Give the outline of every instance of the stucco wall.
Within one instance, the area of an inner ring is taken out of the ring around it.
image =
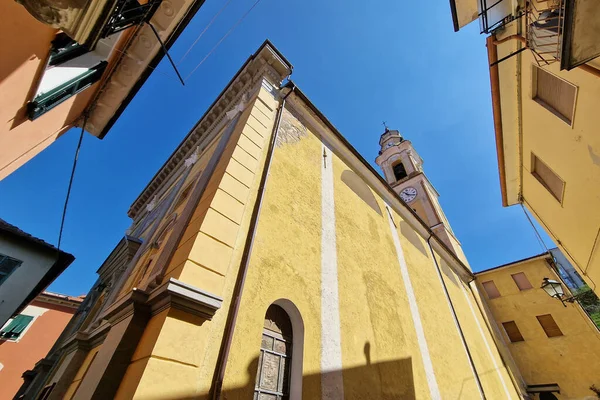
[[[539,259],[477,274],[477,282],[480,287],[482,282],[492,280],[500,293],[501,297],[490,299],[482,290],[502,334],[515,361],[528,385],[555,383],[559,384],[561,392],[557,397],[561,399],[585,399],[593,394],[588,388],[593,384],[600,387],[600,334],[582,309],[576,304],[568,304],[564,308],[559,300],[553,299],[540,288],[543,277],[560,280],[549,268],[546,259]],[[564,336],[548,338],[535,316],[551,314]],[[525,341],[511,343],[503,328],[502,323],[514,320]],[[533,288],[521,292],[510,275],[523,271]]]
[[[57,255],[55,251],[41,251],[38,246],[33,246],[20,240],[17,240],[0,232],[0,254],[6,255],[22,261],[21,265],[15,269],[13,273],[0,285],[0,325],[3,325],[12,315],[56,261]]]
[[[302,398],[401,398],[412,399],[443,398],[479,398],[476,381],[427,243],[416,231],[383,201],[383,197],[365,183],[364,170],[358,171],[323,139],[329,134],[309,127],[291,108],[284,113],[265,192],[223,384],[223,399],[250,399],[254,389],[264,317],[269,305],[284,299],[295,308],[304,324],[303,353],[292,356],[302,360],[299,379],[293,378],[292,391],[302,382]],[[224,298],[222,306],[210,321],[176,309],[167,309],[150,318],[117,393],[118,399],[206,398],[210,390],[240,263],[278,102],[262,87],[241,115],[222,161],[218,164],[167,269],[163,281],[174,278]],[[453,300],[486,395],[491,399],[517,398],[516,392],[504,368],[482,318],[466,286],[450,271],[445,274]],[[91,353],[78,374],[80,380],[92,359]],[[136,275],[144,263],[140,262],[130,274]],[[453,269],[440,260],[442,268]]]
[[[248,398],[253,392],[264,315],[269,305],[282,297],[291,300],[301,312],[305,330],[304,339],[303,398],[321,398],[323,384],[331,374],[342,372],[344,398],[429,398],[430,392],[410,308],[398,264],[385,205],[381,198],[368,187],[348,165],[335,155],[324,160],[322,142],[309,127],[304,134],[286,136],[276,147],[257,232],[229,361],[225,383],[228,399]],[[426,244],[411,227],[392,211],[420,313],[420,318],[439,391],[443,398],[479,398],[474,378]],[[333,169],[339,307],[342,371],[322,371],[323,357],[332,357],[322,346],[322,335],[336,327],[322,325],[322,225],[332,223],[322,219],[322,163]],[[473,301],[473,313],[467,302],[473,299],[461,290],[456,276],[449,283],[451,295],[456,306],[488,398],[516,397],[516,393]],[[293,118],[287,112],[284,118]]]
[[[77,120],[96,88],[96,84],[69,99],[34,121],[30,121],[26,114],[27,104],[34,96],[42,73],[45,67],[53,39],[57,30],[38,21],[27,12],[23,6],[14,1],[2,1],[0,5],[0,15],[4,16],[4,22],[0,28],[0,92],[4,94],[0,99],[0,150],[0,181],[47,147]]]
[[[600,94],[600,78],[578,68],[568,71],[560,71],[560,62],[555,62],[543,68],[578,87],[572,127],[532,99],[533,94],[532,71],[536,61],[529,50],[499,64],[503,133],[509,204],[516,204],[519,191],[523,195],[525,203],[562,251],[574,265],[592,289],[597,290],[596,286],[600,283],[600,257],[597,253],[600,246],[595,245],[600,229],[600,187],[597,183],[600,179],[600,138],[597,133],[600,122],[600,115],[597,111]],[[536,155],[566,183],[562,205],[531,173],[531,153]],[[517,49],[515,39],[498,46],[498,58],[504,57]],[[517,32],[513,23],[511,28],[498,38]],[[520,186],[519,170],[522,177],[522,190]],[[517,79],[521,80],[520,93]]]
[[[14,396],[23,383],[22,375],[25,371],[33,369],[36,363],[45,356],[68,323],[76,309],[35,301],[22,310],[21,314],[35,317],[17,341],[0,340],[0,390],[0,399],[9,399]]]
[[[223,306],[210,321],[173,309],[161,313],[151,318],[141,339],[117,394],[116,398],[184,398],[188,397],[203,398],[207,396],[211,385],[234,284],[236,280],[244,243],[265,158],[268,141],[272,131],[277,104],[272,95],[260,87],[255,97],[249,99],[246,110],[232,123],[236,123],[230,143],[226,146],[223,159],[218,165],[166,270],[164,281],[174,278],[224,298]],[[203,158],[193,167],[203,171],[206,162]],[[136,269],[142,268],[143,264],[139,263]]]

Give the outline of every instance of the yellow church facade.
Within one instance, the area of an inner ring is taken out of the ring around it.
[[[103,288],[104,302],[80,331],[65,341],[63,358],[52,370],[44,387],[46,399],[372,399],[527,399],[527,385],[509,354],[455,236],[437,201],[437,194],[424,174],[418,154],[398,132],[387,129],[381,136],[378,163],[384,171],[384,179],[361,157],[297,86],[288,80],[293,66],[267,41],[248,60],[128,210],[133,223],[127,234],[143,242],[132,261],[123,264],[123,279],[112,287]]]

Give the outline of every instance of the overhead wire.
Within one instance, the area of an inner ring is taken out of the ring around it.
[[[195,72],[206,60],[235,29],[249,14],[260,2],[262,0],[256,0],[254,3],[230,29],[226,32],[212,49],[208,53],[194,68],[185,78],[184,81],[187,81]]]
[[[545,248],[546,252],[550,253],[550,251],[548,247],[545,243],[539,232],[526,210],[522,202],[520,204],[522,209],[534,232],[539,243],[543,250],[544,250]]]
[[[227,0],[226,2],[221,8],[213,17],[204,29],[198,36],[179,61],[178,64],[181,64],[187,57],[191,51],[204,34],[210,27],[218,17],[225,9],[229,4],[232,0]]]
[[[65,200],[63,208],[60,227],[58,239],[57,248],[59,252],[61,247],[63,230],[64,226],[67,209],[70,196],[76,168],[80,150],[85,130],[85,126],[87,121],[87,115],[84,115],[81,131],[75,153],[72,166],[70,177]]]

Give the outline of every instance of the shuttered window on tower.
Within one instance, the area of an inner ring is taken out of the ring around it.
[[[562,332],[550,314],[541,315],[536,317],[538,321],[542,327],[547,336],[550,337],[563,336]]]
[[[543,106],[565,122],[572,126],[577,92],[577,87],[570,83],[550,73],[544,69],[534,65],[533,68],[533,100]]]
[[[511,342],[517,342],[524,341],[524,339],[519,330],[515,322],[513,321],[503,322],[502,324],[506,333],[509,338]]]
[[[558,201],[562,203],[564,193],[565,183],[560,177],[545,164],[542,160],[532,153],[531,156],[531,173]]]

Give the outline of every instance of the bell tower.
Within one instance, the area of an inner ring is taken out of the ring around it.
[[[408,206],[412,208],[417,214],[448,247],[452,251],[467,265],[468,264],[460,243],[454,234],[438,200],[439,194],[433,186],[423,171],[423,161],[413,147],[411,142],[403,138],[398,130],[390,130],[387,126],[379,141],[380,149],[379,154],[375,161],[381,168],[387,182]]]

